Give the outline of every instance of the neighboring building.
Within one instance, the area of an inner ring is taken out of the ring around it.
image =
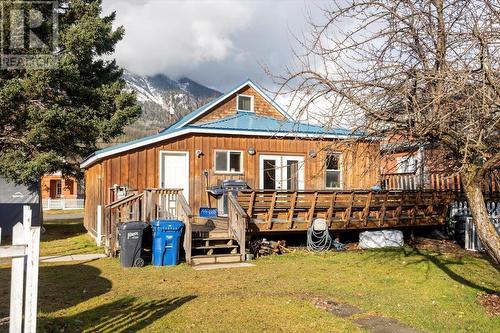
[[[323,190],[369,188],[380,182],[379,142],[368,140],[361,141],[347,129],[325,129],[321,127],[298,122],[292,118],[257,86],[249,80],[234,89],[189,114],[156,135],[114,146],[96,152],[80,163],[85,172],[85,227],[95,235],[97,218],[104,215],[104,207],[112,201],[111,189],[116,185],[139,191],[149,188],[180,188],[195,214],[201,206],[217,206],[217,198],[208,192],[211,187],[229,179],[243,180],[250,188],[276,190]]]
[[[63,198],[70,199],[77,199],[82,192],[80,189],[80,185],[76,179],[72,177],[63,177],[60,172],[58,172],[53,174],[49,174],[42,177],[41,181],[41,185],[42,199],[59,199]]]
[[[78,180],[73,177],[63,177],[60,171],[52,174],[48,174],[42,177],[41,182],[41,192],[44,210],[51,209],[68,209],[83,208],[83,198],[84,194],[82,185]]]
[[[31,207],[32,211],[32,226],[39,226],[41,223],[41,214],[40,201],[36,184],[32,188],[22,185],[17,185],[1,177],[0,178],[0,226],[2,235],[10,235],[12,231],[12,227],[17,223],[23,221],[23,206],[27,205]]]
[[[445,163],[443,152],[438,149],[430,147],[427,145],[418,145],[405,140],[393,140],[381,144],[381,184],[384,189],[399,190],[411,190],[424,189],[447,190],[462,192],[462,185],[460,175],[449,170]],[[498,192],[500,188],[500,169],[486,174],[483,185],[483,191],[486,193]]]

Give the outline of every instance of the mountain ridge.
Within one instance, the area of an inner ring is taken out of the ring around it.
[[[188,113],[205,104],[217,97],[223,94],[216,90],[205,86],[185,76],[183,76],[177,80],[172,79],[164,74],[157,74],[150,76],[139,75],[124,69],[123,78],[129,91],[134,91],[138,100],[142,107],[142,114],[135,122],[124,129],[125,134],[119,141],[131,140],[153,134],[167,127]]]

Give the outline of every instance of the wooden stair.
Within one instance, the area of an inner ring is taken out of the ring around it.
[[[227,218],[219,218],[209,219],[197,218],[193,230],[191,246],[191,265],[229,263],[242,262],[242,256],[240,250],[240,246],[236,240],[228,233],[228,227]]]

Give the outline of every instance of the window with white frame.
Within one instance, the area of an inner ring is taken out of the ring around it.
[[[337,189],[342,187],[342,180],[341,161],[340,163],[341,158],[341,154],[337,153],[328,153],[326,157],[325,164],[325,180],[326,182],[325,187],[328,189]]]
[[[56,182],[56,186],[55,191],[56,196],[61,196],[62,192],[62,184],[61,180],[57,180]]]
[[[253,107],[253,96],[241,95],[237,95],[237,110],[239,111],[252,112],[254,108]]]
[[[397,158],[397,169],[398,173],[412,173],[416,172],[417,168],[417,160],[415,156],[404,156],[406,157],[401,157]]]
[[[220,173],[241,173],[243,170],[243,155],[241,151],[217,150],[215,152],[215,172]]]

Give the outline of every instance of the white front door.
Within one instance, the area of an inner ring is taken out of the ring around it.
[[[272,155],[261,155],[260,157],[259,166],[260,188],[265,189],[288,190],[292,191],[304,189],[304,156]]]
[[[185,198],[189,203],[189,154],[186,152],[160,152],[160,188],[181,189]]]

